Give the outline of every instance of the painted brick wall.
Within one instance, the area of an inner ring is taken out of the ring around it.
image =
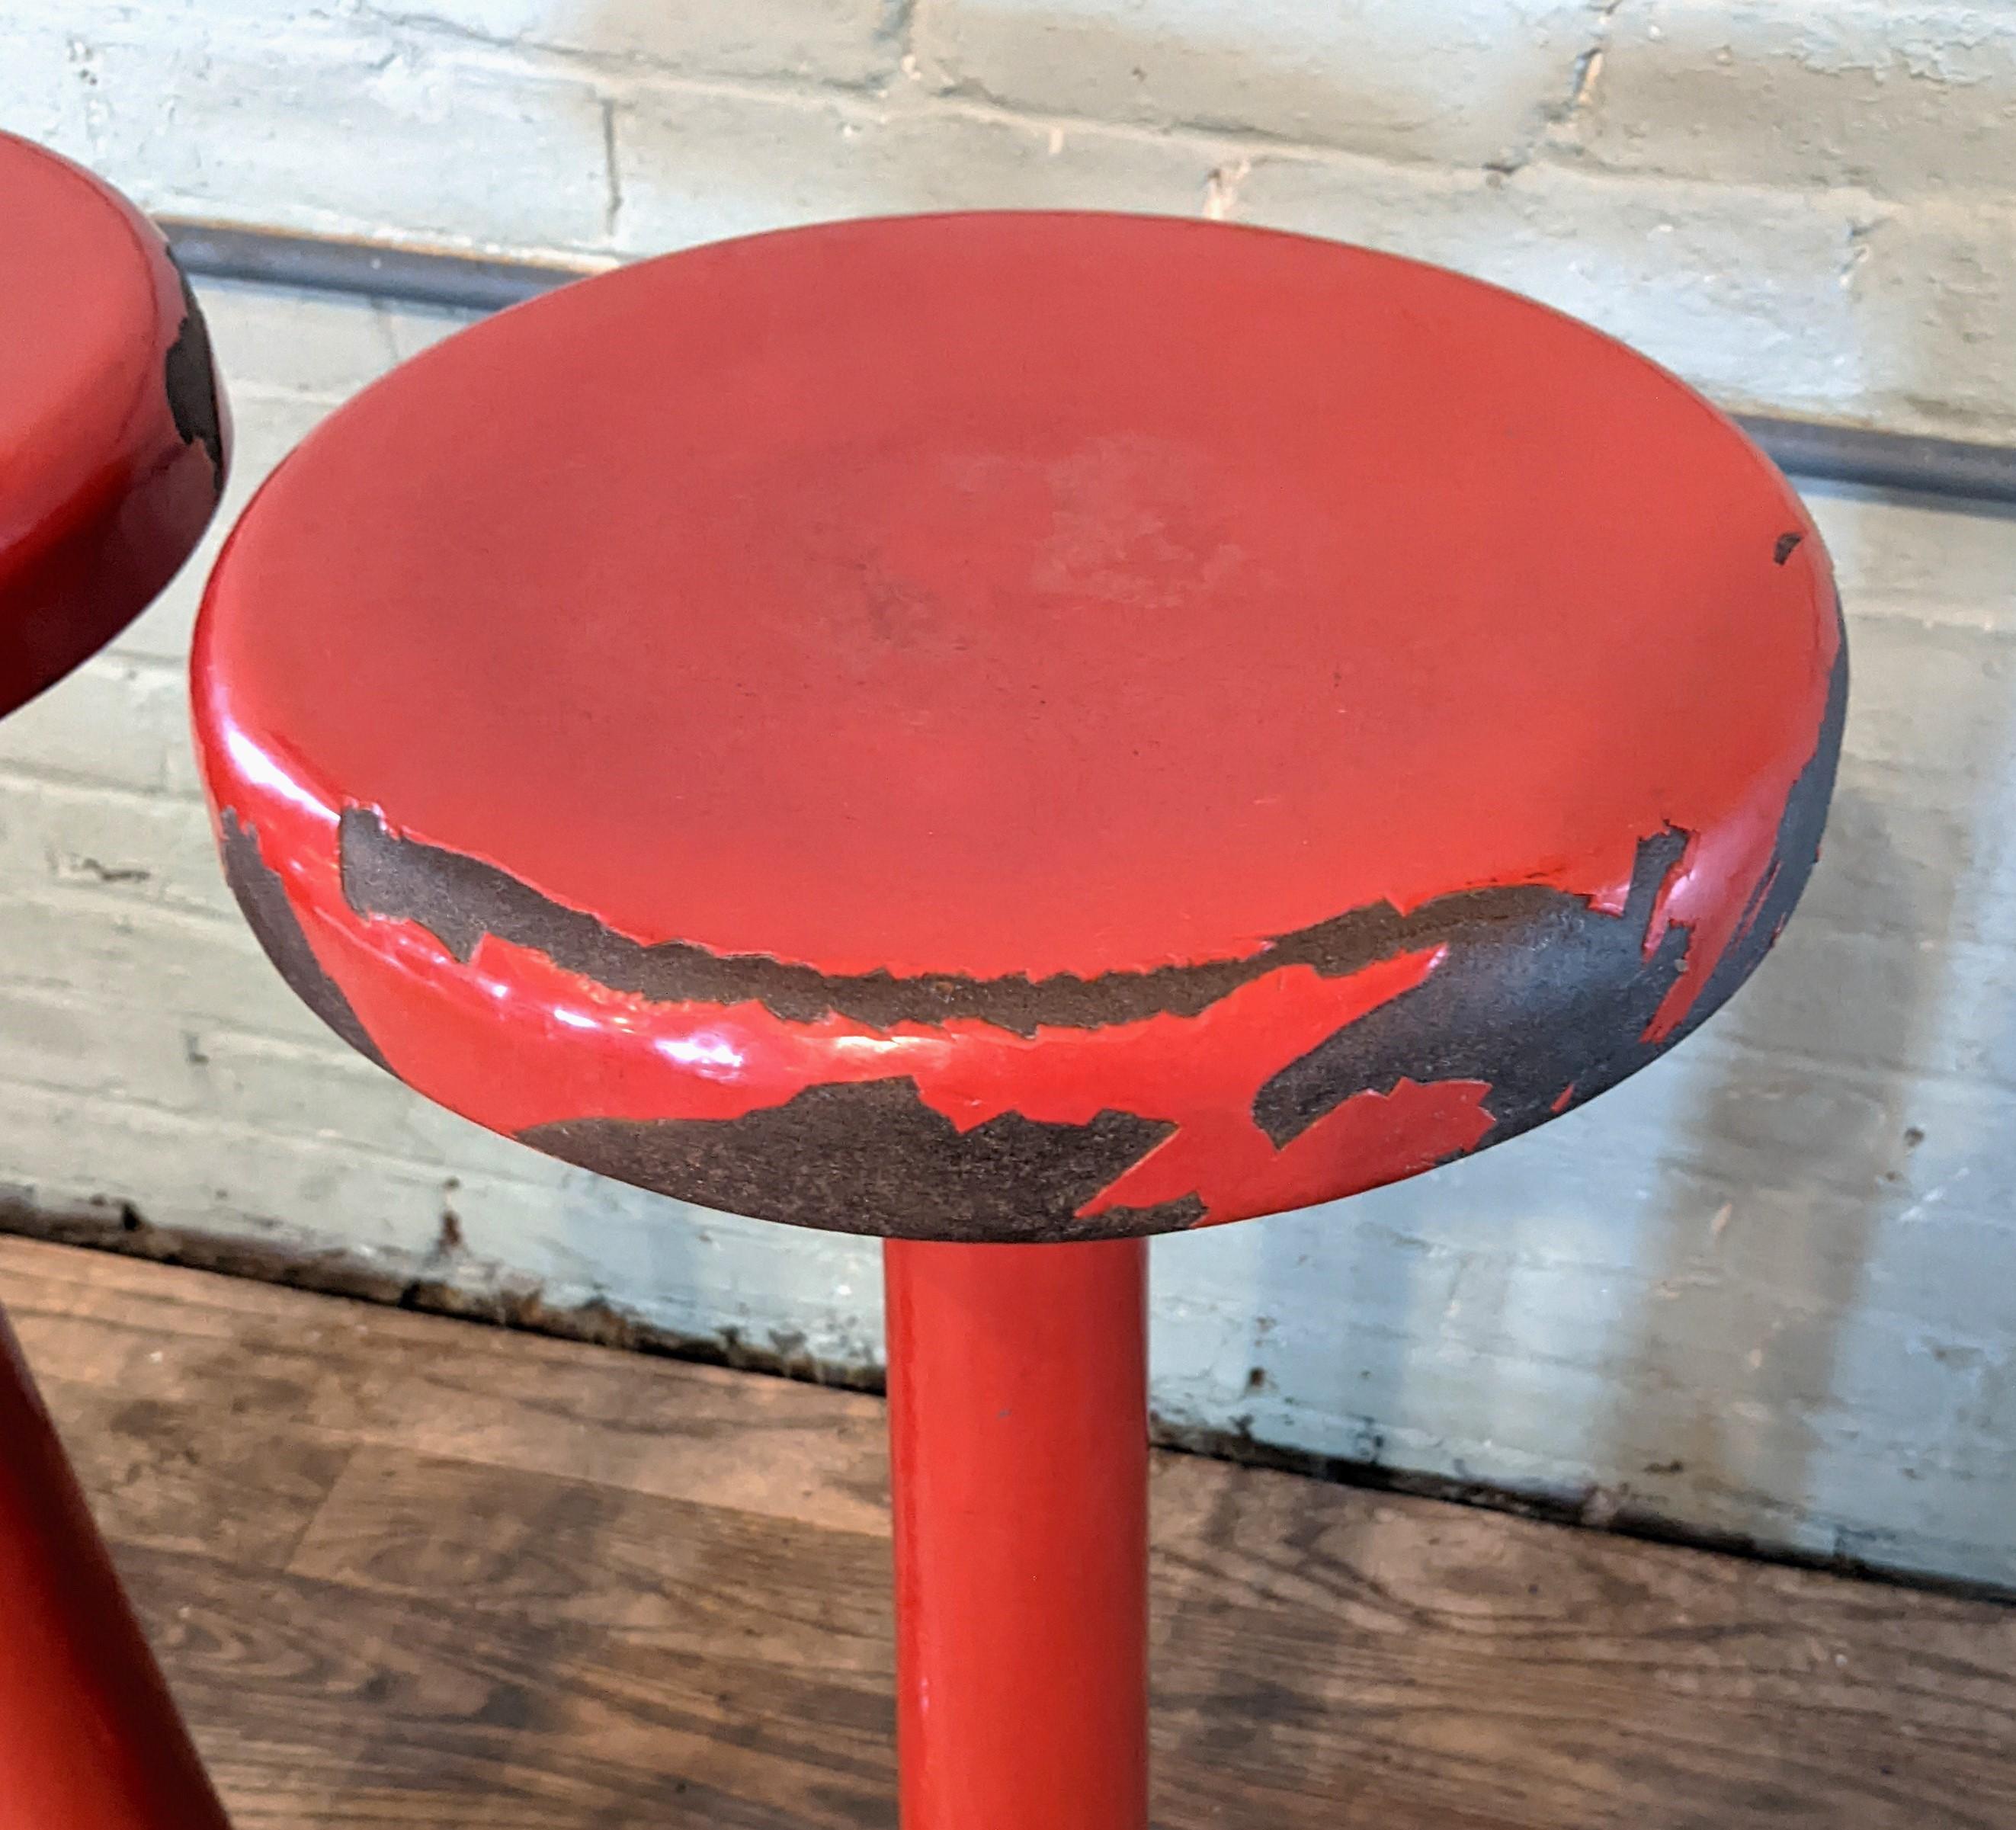
[[[164,211],[417,243],[607,260],[819,216],[976,204],[1098,204],[1272,222],[1418,254],[1524,288],[1621,333],[1732,405],[2016,440],[2016,9],[1860,0],[1071,0],[422,1],[416,9],[232,0],[8,0],[0,12],[0,124],[72,152]],[[1472,1163],[1348,1205],[1157,1245],[1157,1403],[1167,1424],[1490,1484],[1799,1549],[2016,1586],[2016,521],[1832,493],[1814,498],[1852,610],[1856,692],[1829,855],[1777,959],[1702,1038],[1597,1105]],[[661,1329],[845,1370],[874,1361],[880,1317],[872,1251],[675,1208],[553,1165],[412,1099],[322,1033],[256,956],[218,883],[189,763],[180,671],[200,564],[117,649],[0,733],[0,1180],[37,1206],[124,1201],[160,1227],[262,1241],[380,1273],[568,1308],[597,1300]],[[453,322],[392,309],[219,287],[206,290],[242,426],[236,500],[334,402]]]
[[[10,0],[0,12],[0,120],[84,157],[161,210],[340,233],[589,258],[617,257],[820,215],[985,204],[1088,204],[1213,214],[1365,240],[1517,285],[1615,330],[1735,404],[1988,434],[2016,420],[2016,343],[2007,337],[2016,250],[2016,9],[1934,0],[423,0],[409,8],[347,0]]]

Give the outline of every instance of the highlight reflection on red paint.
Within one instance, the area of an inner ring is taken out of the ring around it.
[[[1197,1195],[1211,1222],[1237,1219],[1396,1179],[1474,1146],[1489,1126],[1481,1083],[1465,1082],[1360,1095],[1278,1151],[1251,1118],[1253,1100],[1269,1079],[1343,1026],[1426,981],[1445,955],[1440,946],[1403,953],[1334,979],[1301,965],[1261,975],[1191,1018],[1167,1014],[1089,1030],[1045,1026],[1028,1037],[975,1019],[878,1028],[834,1014],[809,1024],[781,1019],[759,1003],[661,1004],[594,984],[532,950],[486,935],[465,965],[418,924],[358,917],[342,896],[332,823],[286,803],[268,806],[261,845],[293,862],[296,906],[315,950],[401,1079],[437,1101],[506,1131],[526,1129],[557,1116],[726,1119],[780,1104],[814,1086],[909,1077],[925,1103],[966,1131],[1010,1111],[1046,1123],[1082,1124],[1111,1109],[1172,1123],[1171,1137],[1081,1210],[1086,1215]],[[506,1076],[497,1073],[497,1026],[510,1018],[543,1023],[539,1046]]]
[[[178,429],[166,389],[167,358],[183,330],[187,305],[161,232],[124,199],[85,171],[45,149],[0,132],[0,226],[10,283],[0,290],[0,453],[5,471],[0,493],[0,713],[21,704],[99,649],[145,608],[195,546],[216,505],[221,483],[211,452]],[[219,400],[221,441],[229,435]]]

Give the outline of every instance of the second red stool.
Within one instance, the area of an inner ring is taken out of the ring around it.
[[[13,711],[101,648],[144,609],[189,555],[212,515],[224,484],[228,432],[203,319],[158,231],[116,193],[83,170],[26,142],[0,133],[0,715]],[[5,1830],[224,1830],[222,1814],[157,1670],[3,1314],[0,1316],[0,1825]]]

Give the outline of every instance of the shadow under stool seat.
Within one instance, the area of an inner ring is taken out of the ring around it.
[[[1110,215],[992,214],[827,225],[704,247],[568,286],[437,345],[333,415],[279,470],[237,528],[207,591],[193,676],[200,748],[229,877],[279,969],[338,1033],[430,1098],[568,1162],[715,1209],[888,1239],[905,1822],[926,1830],[1138,1830],[1143,1823],[1142,1238],[1348,1196],[1502,1141],[1590,1099],[1685,1037],[1754,969],[1792,910],[1816,856],[1839,744],[1846,656],[1827,556],[1795,494],[1730,422],[1668,373],[1582,325],[1492,286],[1366,250],[1222,225]]]
[[[120,195],[79,168],[23,140],[0,133],[0,715],[13,711],[94,654],[142,611],[189,557],[214,512],[224,485],[228,432],[202,318],[159,232]],[[224,1818],[143,1639],[4,1315],[0,1315],[0,1821],[11,1830],[222,1830]]]

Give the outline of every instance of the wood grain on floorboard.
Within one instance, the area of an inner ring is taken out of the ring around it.
[[[0,1239],[0,1288],[239,1830],[890,1830],[894,1823],[885,1471],[879,1400],[18,1240]],[[2016,1610],[1170,1455],[1154,1462],[1157,1830],[2004,1830],[2016,1821]]]

